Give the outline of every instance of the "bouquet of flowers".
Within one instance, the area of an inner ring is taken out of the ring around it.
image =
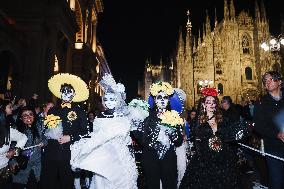
[[[56,116],[52,114],[51,114],[47,116],[44,121],[44,125],[46,126],[45,134],[44,135],[49,139],[53,139],[58,140],[62,135],[63,130],[62,125],[62,121],[59,116]]]
[[[139,126],[137,125],[145,119],[145,118],[149,116],[149,112],[148,111],[149,105],[146,101],[138,99],[133,99],[128,105],[128,109],[127,116],[129,119],[133,124],[133,126]]]
[[[177,111],[173,110],[169,111],[167,111],[162,114],[161,114],[160,118],[161,120],[161,124],[163,124],[165,126],[172,128],[177,128],[184,123],[182,118],[179,115]]]

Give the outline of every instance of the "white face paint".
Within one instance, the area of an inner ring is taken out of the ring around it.
[[[104,104],[107,109],[114,109],[116,107],[117,103],[118,102],[116,97],[114,93],[106,93],[103,98],[103,100]]]
[[[75,95],[75,91],[69,88],[65,87],[66,88],[62,89],[61,95],[61,99],[65,102],[72,102],[72,100]]]
[[[168,95],[164,92],[159,92],[155,98],[155,102],[156,106],[160,109],[166,109],[167,105],[168,105],[169,99]]]

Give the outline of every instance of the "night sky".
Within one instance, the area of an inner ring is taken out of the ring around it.
[[[159,64],[161,56],[165,59],[171,56],[176,48],[179,30],[182,26],[184,28],[187,21],[186,11],[189,9],[191,13],[191,19],[193,27],[193,34],[196,35],[202,23],[205,23],[205,12],[207,8],[210,18],[213,25],[215,8],[217,13],[218,22],[223,18],[223,8],[224,0],[143,0],[139,1],[135,0],[103,0],[104,6],[104,12],[99,15],[99,21],[97,29],[97,36],[99,41],[102,45],[108,62],[113,75],[117,82],[121,82],[125,85],[128,99],[129,100],[135,97],[137,93],[138,80],[142,80],[146,58],[151,58],[153,64]],[[280,14],[284,15],[284,10],[280,0],[263,0],[266,7],[266,11],[270,22],[270,30],[273,35],[280,35]],[[254,14],[254,4],[255,0],[234,0],[235,9],[237,14],[243,9],[249,10],[250,14]]]

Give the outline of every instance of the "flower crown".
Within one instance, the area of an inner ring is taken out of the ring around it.
[[[99,84],[100,84],[100,85],[105,92],[109,89],[113,91],[114,92],[120,93],[124,93],[125,92],[125,88],[123,84],[119,83],[116,83],[116,82],[113,77],[113,76],[109,74],[105,74],[102,78],[102,79]]]
[[[218,95],[218,91],[214,88],[203,88],[201,92],[202,96],[205,97],[210,96],[217,97]]]
[[[174,90],[171,85],[167,82],[159,82],[157,83],[153,83],[150,88],[150,94],[154,96],[157,96],[158,93],[162,91],[166,93],[168,96],[173,94],[174,92]]]

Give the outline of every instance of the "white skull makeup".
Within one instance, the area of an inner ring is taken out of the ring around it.
[[[168,95],[164,92],[159,92],[155,98],[155,102],[156,106],[160,109],[166,109],[167,105],[168,105],[169,99]]]
[[[106,108],[112,110],[110,109],[115,109],[115,108],[117,105],[118,101],[116,95],[113,93],[106,93],[103,98],[103,103]]]
[[[74,89],[71,88],[67,86],[65,86],[60,90],[61,94],[61,99],[66,102],[72,102],[73,97],[75,96],[75,92]]]

